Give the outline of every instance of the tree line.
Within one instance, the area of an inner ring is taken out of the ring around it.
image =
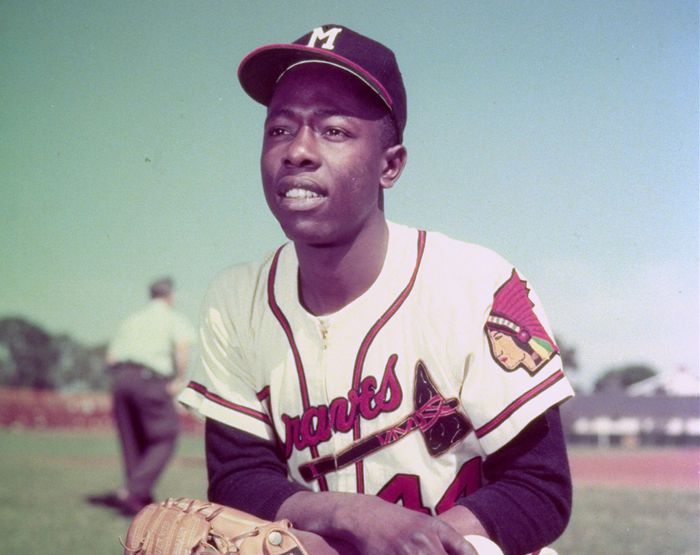
[[[53,335],[47,332],[37,325],[21,318],[6,318],[0,320],[0,385],[12,387],[27,387],[37,389],[62,390],[105,390],[108,386],[108,377],[105,371],[104,360],[106,345],[85,346],[65,334]]]

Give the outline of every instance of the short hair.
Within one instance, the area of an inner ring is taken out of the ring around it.
[[[399,135],[395,120],[391,113],[387,112],[380,121],[381,128],[380,131],[380,144],[383,149],[399,144]]]
[[[379,120],[380,126],[380,136],[379,134],[380,146],[382,149],[386,149],[400,143],[398,129],[394,118],[389,111]],[[380,186],[378,196],[378,203],[380,210],[384,211],[384,191]]]
[[[174,288],[174,284],[173,280],[169,277],[163,277],[155,281],[151,284],[149,289],[151,298],[163,298],[169,296],[172,292]]]

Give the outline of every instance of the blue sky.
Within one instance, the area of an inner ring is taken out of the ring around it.
[[[285,239],[267,210],[260,188],[258,162],[263,110],[239,89],[234,72],[241,57],[260,44],[293,40],[321,23],[341,23],[384,42],[396,52],[408,91],[407,170],[386,199],[388,218],[492,247],[512,261],[537,289],[558,335],[577,348],[584,383],[608,367],[631,362],[647,363],[661,370],[698,366],[698,7],[696,1],[634,1],[610,2],[536,1],[514,2],[266,2],[4,2],[0,4],[0,226],[0,316],[20,315],[91,344],[107,340],[123,316],[144,301],[147,282],[163,273],[173,274],[179,286],[179,307],[194,320],[207,283],[222,267],[259,257]]]

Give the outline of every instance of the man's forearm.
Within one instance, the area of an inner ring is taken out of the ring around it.
[[[276,519],[285,518],[291,521],[296,528],[308,531],[345,546],[348,550],[352,546],[341,538],[346,534],[342,527],[338,523],[343,517],[338,514],[344,500],[348,501],[348,494],[324,492],[299,491],[286,499],[281,505],[276,515]]]
[[[530,552],[549,544],[561,534],[565,528],[571,513],[571,479],[558,409],[552,408],[533,422],[512,442],[486,459],[483,466],[486,485],[467,497],[458,500],[459,504],[468,509],[479,519],[493,540],[497,542],[507,555]]]
[[[298,528],[326,538],[330,544],[348,545],[347,550],[339,549],[338,553],[353,553],[348,544],[355,545],[364,538],[353,537],[353,532],[368,530],[367,537],[384,534],[387,522],[409,535],[414,529],[434,526],[428,519],[441,521],[459,536],[474,534],[489,537],[503,547],[506,553],[527,552],[521,550],[522,544],[542,546],[558,535],[565,524],[570,510],[570,484],[564,446],[557,411],[553,411],[529,428],[521,440],[494,455],[485,465],[488,483],[474,494],[460,500],[458,505],[441,514],[438,518],[422,515],[372,496],[344,493],[312,492],[303,486],[287,479],[286,463],[271,442],[211,420],[207,421],[207,463],[209,474],[209,497],[213,501],[238,508],[269,520],[288,518]]]
[[[290,519],[297,528],[310,531],[327,539],[331,544],[353,546],[350,552],[341,549],[340,553],[369,553],[396,554],[428,552],[439,555],[475,555],[474,548],[447,521],[387,502],[377,496],[352,493],[330,492],[298,492],[286,499],[277,512],[277,517]]]
[[[208,495],[210,500],[225,505],[229,505],[268,520],[274,520],[281,503],[291,495],[307,488],[287,479],[286,465],[277,452],[273,443],[208,418],[205,429],[206,456],[209,485]]]

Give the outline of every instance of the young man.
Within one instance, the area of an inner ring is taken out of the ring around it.
[[[246,92],[267,107],[261,162],[263,188],[268,205],[290,241],[260,263],[235,267],[223,273],[211,286],[204,303],[201,326],[202,356],[199,372],[180,398],[207,417],[207,457],[210,499],[269,519],[290,518],[314,553],[475,553],[488,536],[508,554],[532,552],[557,538],[567,524],[571,503],[571,483],[557,406],[573,394],[538,299],[522,276],[502,258],[487,249],[387,222],[383,209],[383,193],[397,182],[407,160],[402,138],[406,120],[406,96],[395,56],[387,47],[339,25],[318,27],[294,43],[265,46],[250,53],[239,66],[239,78]]]

